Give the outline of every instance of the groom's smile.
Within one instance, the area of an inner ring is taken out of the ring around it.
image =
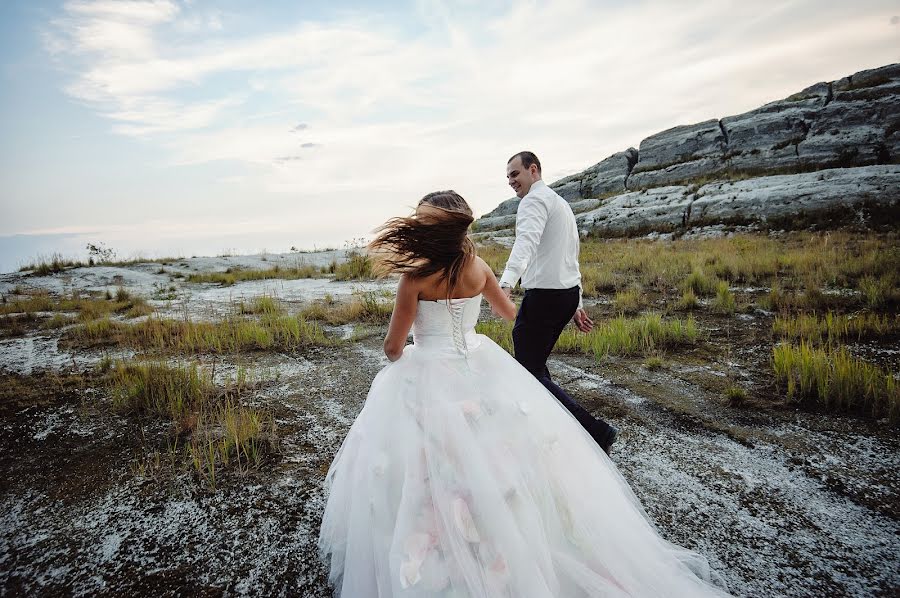
[[[508,182],[514,191],[518,198],[522,198],[528,193],[533,183],[541,178],[538,169],[533,165],[529,168],[525,168],[520,157],[517,156],[507,164],[507,176]]]

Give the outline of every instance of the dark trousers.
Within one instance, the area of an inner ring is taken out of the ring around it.
[[[547,360],[555,344],[567,323],[571,320],[578,306],[579,296],[579,287],[575,287],[568,289],[530,289],[526,291],[517,315],[512,335],[514,344],[515,359],[528,370],[565,406],[601,447],[607,446],[613,430],[607,423],[594,417],[570,397],[564,390],[554,383],[547,368]]]

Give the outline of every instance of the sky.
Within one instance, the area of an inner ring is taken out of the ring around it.
[[[76,0],[0,2],[0,273],[54,253],[84,259],[86,243],[104,243],[122,258],[209,255],[340,247],[365,237],[388,217],[407,214],[422,195],[437,189],[455,189],[482,215],[513,195],[504,180],[506,159],[526,148],[540,155],[548,183],[581,170],[666,128],[744,112],[817,83],[900,60],[900,4],[894,0],[755,0],[577,0],[531,1],[469,0],[385,2],[297,0]]]

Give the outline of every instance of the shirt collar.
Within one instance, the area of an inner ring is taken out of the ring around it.
[[[529,194],[540,188],[545,187],[547,187],[546,183],[541,179],[539,179],[532,184],[529,190]]]

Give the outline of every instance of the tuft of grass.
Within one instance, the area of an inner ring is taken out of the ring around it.
[[[681,296],[676,304],[676,309],[683,311],[690,311],[699,307],[699,302],[697,297],[692,288],[688,288],[683,291]]]
[[[307,321],[302,317],[264,315],[257,320],[232,317],[216,322],[165,319],[152,317],[135,324],[122,323],[105,318],[86,323],[69,331],[63,338],[79,346],[97,346],[114,345],[162,353],[238,353],[243,351],[276,350],[290,351],[312,346],[327,346],[333,344],[318,325]]]
[[[713,310],[719,313],[730,315],[734,313],[736,305],[735,297],[730,290],[727,281],[721,281],[717,284],[716,295],[712,302],[712,306]]]
[[[326,276],[320,268],[300,262],[298,262],[294,267],[282,267],[278,265],[268,269],[262,270],[234,268],[229,268],[223,272],[201,273],[190,274],[187,278],[188,282],[203,283],[216,283],[226,287],[242,281],[255,280],[281,279],[288,280],[311,278],[320,278]]]
[[[33,315],[37,312],[77,312],[79,321],[88,321],[114,314],[123,314],[129,318],[152,313],[153,309],[143,298],[128,295],[126,300],[113,299],[111,294],[106,299],[93,295],[82,296],[78,291],[69,296],[55,297],[43,291],[26,295],[22,298],[0,304],[0,315],[20,312]]]
[[[355,280],[365,280],[374,278],[374,274],[372,268],[372,262],[368,255],[362,250],[353,250],[347,253],[347,259],[342,262],[332,262],[329,270],[334,276],[334,280],[338,281]]]
[[[853,356],[843,347],[834,350],[816,348],[802,340],[799,345],[781,344],[773,348],[773,367],[777,383],[785,389],[788,401],[811,401],[830,411],[851,410],[870,413],[874,417],[887,416],[892,423],[900,422],[900,387],[891,373]]]
[[[681,285],[682,291],[691,290],[698,295],[703,296],[711,296],[716,292],[719,282],[715,277],[709,276],[701,269],[694,269],[684,280]]]
[[[208,400],[216,393],[211,374],[202,372],[195,366],[171,366],[164,363],[144,363],[132,364],[118,363],[107,373],[107,383],[112,396],[114,408],[125,413],[147,414],[155,416],[168,418],[176,422],[182,421],[188,413],[199,410],[204,401]]]
[[[26,265],[20,268],[20,272],[31,271],[31,275],[41,276],[45,276],[61,272],[68,269],[86,266],[85,262],[64,258],[60,253],[52,253],[49,257],[39,256],[36,261]]]
[[[241,301],[238,307],[238,313],[243,314],[255,314],[280,315],[284,313],[284,308],[276,297],[265,295],[254,297],[248,305]]]
[[[120,363],[113,365],[109,361],[101,366],[116,409],[125,413],[159,418],[173,422],[174,446],[170,443],[170,450],[174,458],[180,436],[188,435],[186,452],[199,476],[214,490],[223,470],[235,469],[243,471],[259,467],[264,458],[276,450],[275,422],[271,414],[243,405],[242,398],[252,386],[248,382],[245,370],[239,369],[235,378],[221,387],[214,384],[212,373],[195,365],[171,365],[163,363]],[[144,467],[136,473],[144,474]]]
[[[613,301],[614,308],[618,313],[627,314],[634,314],[640,311],[643,304],[643,289],[637,286],[633,286],[624,291],[617,292]]]
[[[821,317],[815,314],[805,314],[776,316],[773,322],[773,332],[780,337],[790,339],[802,339],[814,343],[825,342],[833,345],[839,340],[854,337],[858,340],[868,337],[876,337],[900,331],[900,316],[891,316],[868,313],[861,313],[852,315],[828,313]]]
[[[694,345],[699,338],[699,331],[692,315],[685,319],[672,319],[664,321],[659,314],[646,314],[635,318],[618,317],[597,326],[589,333],[585,334],[569,329],[564,331],[556,345],[557,350],[592,354],[599,359],[608,355],[647,355],[656,350],[683,345]]]
[[[895,299],[896,289],[895,278],[891,274],[879,277],[871,276],[865,276],[859,281],[858,288],[862,295],[867,306],[873,309],[877,309],[885,306],[890,300]]]
[[[747,392],[743,387],[733,384],[731,384],[725,389],[724,396],[729,405],[733,407],[739,407],[745,404],[747,400]]]
[[[341,325],[353,322],[360,322],[374,324],[382,324],[389,321],[393,310],[393,301],[384,301],[377,291],[355,292],[349,302],[337,302],[330,296],[314,302],[303,309],[300,313],[305,319],[322,321],[331,325]]]
[[[652,355],[647,358],[644,362],[644,367],[650,370],[658,370],[662,368],[664,363],[662,357],[658,355]]]

